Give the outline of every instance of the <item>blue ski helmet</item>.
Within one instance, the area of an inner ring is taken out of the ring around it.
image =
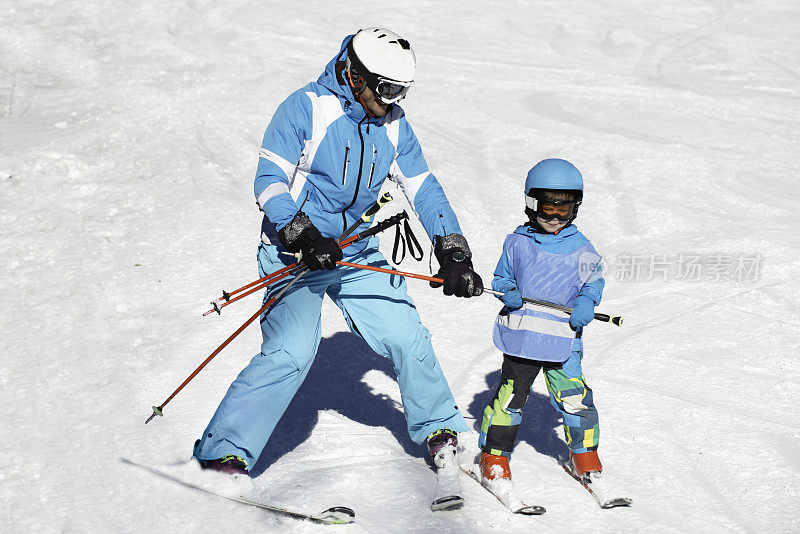
[[[554,204],[571,204],[572,208],[565,216],[569,222],[575,219],[583,197],[583,177],[576,167],[567,161],[562,159],[551,158],[540,161],[528,172],[525,184],[526,213],[531,221],[535,220],[543,202]],[[574,192],[570,201],[559,197],[553,198],[558,192]]]
[[[543,160],[538,163],[528,172],[525,187],[525,194],[528,195],[531,189],[538,190],[573,190],[580,191],[582,197],[583,187],[583,177],[577,168],[566,160],[560,159],[553,158]]]

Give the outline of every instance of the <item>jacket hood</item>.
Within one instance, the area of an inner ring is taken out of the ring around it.
[[[346,114],[352,119],[359,123],[366,115],[369,119],[368,122],[381,123],[386,117],[376,119],[368,115],[363,106],[354,97],[351,89],[344,79],[344,70],[347,57],[347,46],[354,35],[349,35],[343,40],[339,51],[327,64],[323,72],[318,78],[317,83],[329,90],[339,98]]]
[[[352,103],[355,103],[350,89],[343,79],[340,72],[337,73],[337,63],[346,61],[347,53],[346,49],[348,44],[354,35],[348,35],[343,41],[339,51],[327,64],[323,72],[316,81],[338,96]],[[343,67],[343,64],[338,67]]]

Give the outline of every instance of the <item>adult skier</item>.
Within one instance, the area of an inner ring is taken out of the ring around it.
[[[348,261],[388,267],[375,237],[352,245],[343,252],[336,240],[377,198],[386,177],[399,184],[432,241],[445,294],[466,297],[482,294],[482,278],[473,270],[470,249],[439,182],[429,170],[418,141],[399,104],[413,84],[416,62],[410,43],[387,29],[367,28],[345,38],[340,49],[317,80],[294,92],[278,107],[264,135],[255,181],[255,197],[264,215],[258,252],[258,269],[261,277],[295,261],[297,252],[312,272],[298,281],[261,319],[262,349],[232,383],[193,452],[204,467],[244,475],[253,466],[313,362],[321,336],[321,304],[326,294],[339,306],[351,330],[363,338],[376,353],[392,359],[399,384],[410,438],[418,444],[425,442],[431,455],[457,443],[457,432],[467,429],[434,353],[428,330],[424,327],[400,277],[335,265],[346,253]],[[270,288],[265,299],[281,289]]]

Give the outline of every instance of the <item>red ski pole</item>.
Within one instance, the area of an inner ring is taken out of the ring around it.
[[[171,393],[167,399],[158,406],[152,406],[153,412],[144,423],[149,423],[156,415],[163,416],[163,409],[204,367],[250,324],[269,308],[296,282],[304,275],[308,272],[308,268],[300,273],[275,295],[271,298],[253,315],[248,319],[218,347]]]
[[[221,308],[225,306],[225,303],[232,301],[231,297],[258,284],[264,284],[240,297],[246,296],[284,277],[277,278],[281,275],[297,268],[300,262],[296,262],[234,290],[230,292],[223,290],[223,296],[210,302],[214,308],[202,315],[205,316],[215,311],[219,314]],[[340,247],[343,248],[348,245],[357,240],[357,236],[348,238],[357,227],[365,222],[369,222],[374,214],[381,208],[393,199],[389,192],[386,192],[370,206],[355,223],[345,230],[339,240]]]
[[[337,264],[344,266],[384,273],[403,276],[404,277],[412,278],[443,284],[443,280],[435,277],[391,269],[342,261],[338,261]]]
[[[228,298],[223,303],[220,298],[211,302],[212,308],[203,313],[203,317],[216,312],[220,314],[223,308],[245,297],[287,277],[288,276],[297,272],[305,265],[301,262],[296,262],[238,289],[234,292],[227,294]],[[340,248],[344,249],[359,239],[358,234],[345,240],[340,244]],[[250,287],[249,290],[232,298],[230,296]]]
[[[272,297],[253,315],[249,318],[202,362],[160,405],[151,407],[153,412],[144,423],[148,424],[155,416],[163,416],[163,409],[199,372],[251,323],[274,304],[278,300],[301,278],[309,272],[308,268],[301,266],[301,271]],[[392,198],[387,192],[374,206],[365,212],[364,216],[347,230],[340,238],[340,243],[349,245],[356,241],[376,234],[398,223],[409,216],[403,212],[385,220],[349,239],[348,235],[354,231],[362,220],[367,221],[386,203]]]
[[[240,294],[226,302],[221,303],[217,302],[212,302],[213,308],[203,313],[204,317],[216,311],[219,315],[223,308],[249,295],[285,278],[286,277],[296,272],[303,267],[303,263],[299,262],[291,265],[289,270],[282,269],[273,274],[279,275],[268,279],[253,287],[244,293]],[[403,212],[382,221],[373,227],[358,234],[342,241],[340,246],[343,249],[360,240],[385,230],[393,226],[408,217],[407,213]]]
[[[439,278],[413,273],[349,262],[339,261],[337,264],[344,266],[396,275],[438,283],[442,284],[443,280]],[[572,312],[572,308],[544,301],[523,297],[523,301],[534,304],[561,311],[569,314]],[[623,318],[620,316],[612,316],[602,313],[595,313],[594,318],[603,322],[608,322],[617,326],[622,326]],[[499,296],[504,293],[485,288],[483,294],[489,294]]]

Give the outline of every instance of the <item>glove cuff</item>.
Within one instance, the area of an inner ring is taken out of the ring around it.
[[[492,281],[491,286],[493,290],[504,293],[513,290],[517,289],[517,285],[514,281],[507,279],[497,278]]]
[[[462,234],[449,234],[444,236],[436,236],[434,243],[434,254],[440,265],[450,262],[454,253],[460,253],[464,255],[465,260],[461,262],[471,266],[471,261],[472,255],[468,243]]]
[[[319,231],[304,212],[299,211],[291,221],[278,232],[278,238],[282,245],[290,251],[294,253],[300,252],[302,248],[306,246],[313,241],[323,237]]]

